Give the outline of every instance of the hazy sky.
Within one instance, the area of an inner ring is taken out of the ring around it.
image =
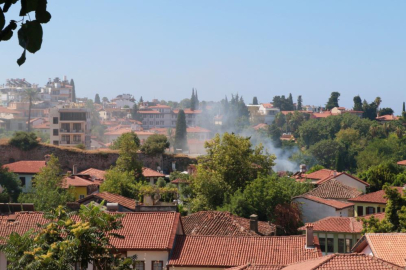
[[[270,102],[273,96],[292,93],[295,100],[300,93],[305,104],[324,105],[332,91],[341,92],[340,105],[352,108],[353,95],[360,94],[361,98],[371,101],[378,95],[383,99],[382,106],[391,106],[398,114],[406,97],[406,15],[406,1],[338,0],[281,1],[191,0],[184,1],[126,0],[50,0],[48,7],[53,16],[51,22],[44,26],[44,42],[41,50],[35,54],[28,54],[26,63],[20,68],[16,62],[22,51],[18,44],[16,33],[10,42],[0,42],[1,61],[0,70],[0,83],[4,83],[7,78],[24,78],[33,83],[45,84],[48,78],[67,76],[74,79],[78,97],[87,96],[93,98],[96,93],[110,98],[121,93],[132,93],[137,99],[142,95],[145,101],[154,98],[169,100],[179,100],[190,96],[192,87],[198,88],[199,100],[220,100],[224,95],[239,92],[248,104],[256,94],[260,102]],[[18,12],[18,7],[14,6],[7,18]]]

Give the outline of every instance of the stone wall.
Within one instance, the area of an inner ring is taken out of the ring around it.
[[[23,151],[13,146],[6,144],[0,144],[0,165],[22,160],[44,160],[45,155],[49,154],[53,154],[58,157],[61,165],[64,171],[72,170],[73,165],[77,165],[78,171],[84,170],[88,168],[94,168],[104,170],[108,169],[113,165],[114,165],[118,157],[118,151],[110,151],[106,152],[100,151],[85,151],[77,149],[62,148],[57,146],[42,144],[29,151]],[[175,162],[177,171],[186,171],[188,164],[196,163],[196,159],[181,155],[164,155],[148,156],[142,153],[139,153],[139,158],[145,167],[148,167],[156,170],[159,165],[166,174],[172,171],[172,163]]]

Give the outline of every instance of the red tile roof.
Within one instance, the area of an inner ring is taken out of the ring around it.
[[[390,270],[397,270],[404,269],[396,265],[384,260],[363,254],[333,254],[318,258],[305,261],[289,265],[281,269],[286,270],[334,270]]]
[[[385,204],[387,203],[387,199],[383,196],[385,196],[385,191],[383,190],[379,190],[381,191],[378,191],[359,196],[348,200],[348,201],[355,202],[363,202],[372,203]],[[403,187],[395,187],[398,191],[399,193],[403,194]]]
[[[338,173],[335,170],[323,169],[307,174],[303,175],[304,177],[309,179],[320,180],[325,179],[331,176],[334,176],[334,173]]]
[[[36,174],[40,172],[42,168],[46,166],[46,162],[44,161],[16,161],[18,162],[10,163],[2,166],[4,167],[15,173],[22,174]]]
[[[397,162],[398,165],[406,166],[406,160],[401,161]]]
[[[325,199],[317,197],[310,195],[301,195],[294,198],[303,198],[316,202],[320,203],[336,208],[337,210],[342,209],[353,206],[355,204],[351,203],[346,203],[341,201],[329,199]]]
[[[145,177],[165,177],[165,175],[158,172],[149,168],[145,167],[142,168],[142,173],[144,176]]]
[[[320,185],[306,194],[326,199],[347,199],[354,198],[362,194],[362,192],[355,188],[345,185],[333,178],[329,180],[324,182]]]
[[[363,184],[367,186],[370,186],[370,184],[352,175],[345,172],[340,172],[342,173],[337,173],[335,176],[333,175],[321,180],[317,181],[317,184],[321,184],[333,178],[337,178],[342,175],[345,175]]]
[[[396,116],[392,115],[382,115],[384,116],[380,116],[376,117],[376,120],[381,121],[392,121],[400,119]]]
[[[231,268],[227,268],[227,270],[279,270],[283,268],[283,266],[273,265],[255,265],[248,263],[248,264],[240,266],[233,267]]]
[[[148,111],[138,111],[138,113],[145,114],[160,114],[161,112],[154,110],[150,110]]]
[[[267,129],[269,125],[268,125],[264,123],[260,123],[254,126],[253,127],[254,130]]]
[[[185,114],[199,114],[203,111],[199,110],[196,110],[192,111],[191,109],[183,109]],[[180,109],[177,109],[173,110],[173,113],[178,114],[179,110]]]
[[[184,183],[188,184],[191,182],[188,180],[186,180],[178,178],[179,179],[176,179],[172,181],[171,182],[171,183],[176,184]]]
[[[150,106],[147,108],[160,108],[164,109],[165,108],[169,109],[172,107],[165,105],[158,104],[154,106]]]
[[[197,235],[240,236],[256,236],[258,234],[250,230],[250,220],[248,219],[236,216],[228,212],[214,211],[201,211],[181,218],[185,232],[188,235]],[[258,230],[260,235],[270,235],[275,233],[275,226],[268,223],[269,222],[258,221]]]
[[[67,188],[71,186],[76,187],[85,187],[93,185],[97,185],[101,184],[97,181],[93,181],[82,178],[78,176],[70,176],[64,178],[63,181],[62,187],[65,188]]]
[[[322,231],[323,232],[330,232],[351,233],[361,233],[362,229],[363,229],[362,225],[362,221],[357,221],[357,218],[351,217],[327,217],[312,223],[313,225],[313,230],[318,232]],[[305,226],[304,226],[297,229],[301,231],[302,231],[306,230]]]
[[[133,210],[135,209],[136,201],[133,199],[119,195],[106,192],[100,192],[102,193],[98,193],[87,196],[84,198],[77,201],[79,203],[83,203],[94,198],[99,198],[106,201],[106,202],[113,203],[117,203],[125,207],[126,208]]]
[[[404,267],[406,266],[406,233],[366,233],[356,244],[352,250],[357,252],[361,252],[368,244],[374,256],[380,259],[385,260],[391,263]]]
[[[273,104],[271,103],[262,103],[261,105],[265,108],[273,108]]]
[[[104,180],[105,178],[106,171],[93,168],[89,168],[89,169],[83,171],[78,174],[82,174],[89,175],[93,178],[91,179],[95,179]]]
[[[266,237],[250,236],[177,236],[176,243],[171,258],[168,263],[169,266],[182,267],[216,267],[220,268],[227,267],[240,266],[249,263],[261,265],[284,265],[308,259],[320,257],[321,253],[318,244],[318,240],[315,236],[315,242],[318,248],[308,249],[305,248],[305,236]]]

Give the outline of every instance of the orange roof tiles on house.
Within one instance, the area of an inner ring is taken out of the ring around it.
[[[324,182],[314,189],[306,193],[307,194],[326,199],[347,199],[354,198],[362,194],[362,192],[355,188],[345,185],[333,178],[329,180]]]
[[[279,270],[283,268],[283,266],[273,265],[256,265],[248,263],[248,264],[240,266],[233,267],[231,268],[227,268],[227,270]]]
[[[332,254],[326,256],[297,263],[291,264],[281,269],[285,270],[339,270],[399,270],[404,269],[399,266],[387,261],[377,258],[363,254]]]
[[[334,170],[324,169],[323,169],[307,174],[302,175],[306,178],[310,179],[319,180],[325,179],[331,176],[336,176],[334,175],[338,173]]]
[[[323,112],[317,113],[313,113],[311,117],[312,118],[325,118],[330,116],[333,114],[329,111],[325,111]]]
[[[115,129],[111,131],[106,132],[104,135],[121,135],[126,133],[130,133],[134,132],[130,129],[132,128],[118,128],[120,129]]]
[[[353,203],[348,203],[336,200],[329,199],[325,199],[310,195],[301,195],[294,198],[304,198],[309,200],[327,205],[339,210],[340,209],[344,209],[350,207],[354,205]]]
[[[248,219],[236,216],[228,212],[214,211],[201,211],[181,218],[185,232],[188,235],[210,235],[233,236],[256,236],[258,234],[250,230],[250,220]],[[270,225],[268,222],[258,221],[258,227],[259,235],[270,235],[274,234],[276,229],[275,225]]]
[[[159,172],[146,167],[143,167],[142,169],[142,173],[144,176],[145,177],[165,177],[165,175],[161,173],[159,173]]]
[[[273,108],[273,104],[269,103],[262,103],[261,105],[265,108]]]
[[[339,177],[341,175],[345,175],[363,184],[367,186],[370,186],[370,184],[352,175],[345,172],[340,172],[342,173],[337,173],[334,177],[334,175],[329,177],[325,179],[320,180],[316,183],[319,184],[321,184],[325,182],[326,181],[330,180],[330,179]]]
[[[318,243],[317,237],[315,237],[316,248],[305,248],[305,236],[288,236],[280,237],[276,236],[270,237],[246,236],[177,236],[176,243],[172,255],[168,263],[169,266],[181,267],[215,267],[220,268],[244,265],[248,263],[263,265],[285,265],[309,259],[320,257],[321,253]]]
[[[40,172],[42,168],[46,167],[46,162],[44,161],[16,161],[18,162],[10,163],[2,166],[5,168],[7,168],[11,171],[18,174],[36,174]]]
[[[395,121],[399,119],[397,116],[391,115],[382,115],[384,116],[379,116],[375,118],[376,120],[381,121]]]
[[[357,221],[357,218],[351,217],[327,217],[312,223],[313,225],[313,230],[319,232],[329,232],[350,233],[361,233],[363,228],[362,221]],[[305,231],[307,227],[303,226],[298,229],[300,231]]]
[[[97,185],[101,184],[97,181],[95,181],[87,180],[78,176],[73,175],[73,176],[64,177],[62,187],[65,188],[69,188],[70,186],[77,187],[85,187],[93,185]]]
[[[385,191],[383,190],[379,190],[381,191],[378,191],[359,196],[348,200],[348,201],[355,202],[363,202],[372,203],[385,204],[387,203],[387,199],[383,196],[385,196]],[[404,191],[403,187],[395,187],[399,193],[403,194],[401,193]]]
[[[188,180],[186,180],[178,178],[179,179],[176,179],[172,181],[171,182],[171,183],[175,184],[179,184],[183,183],[188,184],[191,182]]]
[[[130,199],[130,198],[115,194],[106,192],[102,192],[100,193],[92,194],[81,199],[76,202],[81,203],[82,203],[87,201],[93,198],[99,198],[106,201],[106,202],[113,203],[117,203],[129,209],[134,210],[135,208],[136,202],[134,199]]]
[[[44,123],[37,125],[36,125],[31,128],[36,129],[49,129],[50,127],[50,123],[48,122],[44,122]]]
[[[373,254],[373,256],[378,258],[400,266],[405,267],[406,265],[406,233],[367,233],[356,243],[352,250],[354,252],[362,252],[365,247],[369,246]]]
[[[253,127],[254,130],[266,129],[270,126],[264,123],[260,123],[254,126]]]
[[[401,161],[397,162],[397,164],[402,166],[406,166],[406,160]]]
[[[158,104],[156,105],[147,107],[149,108],[153,108],[153,109],[157,108],[166,109],[164,108],[168,109],[171,109],[171,107],[167,105],[164,105]]]
[[[93,168],[89,168],[89,169],[83,171],[78,174],[82,174],[89,175],[93,178],[91,179],[97,179],[104,180],[105,178],[106,171]]]
[[[155,110],[152,110],[148,111],[138,111],[138,113],[145,114],[158,114],[162,112],[160,112]]]

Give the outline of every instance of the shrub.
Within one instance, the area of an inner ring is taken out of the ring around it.
[[[9,144],[18,148],[24,151],[26,151],[30,150],[34,148],[38,145],[37,136],[32,132],[27,132],[19,131],[14,134],[12,138],[10,139]]]

